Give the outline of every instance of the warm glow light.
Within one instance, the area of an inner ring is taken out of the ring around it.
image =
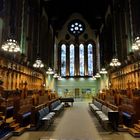
[[[100,78],[102,76],[98,73],[96,73],[95,78]]]
[[[136,37],[135,42],[138,46],[139,48],[140,46],[140,37]]]
[[[110,66],[115,67],[122,65],[121,64],[117,58],[113,58],[111,62],[110,61]]]
[[[59,75],[58,80],[62,80],[62,77],[60,76]]]
[[[132,48],[132,50],[139,50],[139,48],[137,44],[135,43],[133,43]]]
[[[91,78],[94,80],[96,80],[96,77],[94,76]]]
[[[19,52],[20,50],[20,48],[17,42],[18,41],[16,41],[12,39],[8,39],[2,46],[1,48],[5,51],[12,52]]]
[[[44,66],[44,65],[41,60],[41,59],[38,58],[33,65],[33,67],[38,68],[43,68]]]
[[[54,71],[49,67],[47,71],[46,70],[46,74],[54,74]]]
[[[58,74],[56,72],[53,77],[56,78],[58,78]]]
[[[133,44],[132,45],[132,50],[136,51],[139,50],[140,44],[140,37],[136,37]]]
[[[102,68],[100,72],[100,74],[107,74],[107,72],[105,68]]]

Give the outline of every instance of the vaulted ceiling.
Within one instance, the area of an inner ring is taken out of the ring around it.
[[[87,21],[93,30],[98,31],[102,23],[104,22],[104,18],[105,12],[107,8],[108,2],[110,0],[43,0],[43,5],[45,8],[49,18],[49,22],[53,27],[54,31],[56,31],[60,30],[62,26],[72,13],[80,13]]]

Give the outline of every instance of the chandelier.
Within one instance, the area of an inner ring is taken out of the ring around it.
[[[34,68],[43,68],[44,66],[44,65],[41,60],[40,58],[37,58],[34,64],[33,65]]]
[[[100,72],[100,74],[107,74],[107,72],[105,68],[102,68]]]
[[[56,78],[60,77],[59,76],[56,72],[53,77]]]
[[[136,37],[134,43],[132,45],[132,50],[136,51],[139,50],[140,46],[140,37]]]
[[[110,66],[115,67],[117,67],[121,65],[121,61],[120,63],[119,60],[117,58],[113,58],[110,63]]]
[[[98,73],[96,73],[95,78],[100,78],[102,76]]]
[[[39,11],[38,16],[38,23],[37,27],[38,31],[37,42],[37,56],[38,56],[34,64],[33,63],[33,67],[38,68],[43,68],[44,66],[43,62],[42,61],[39,57],[40,49],[40,20],[41,22],[40,15],[40,8],[39,10],[38,13]]]
[[[91,78],[94,80],[96,80],[96,77],[94,76]]]
[[[1,48],[5,51],[10,52],[19,52],[20,50],[20,48],[16,40],[12,39],[8,39],[2,46]]]
[[[137,44],[135,43],[133,43],[132,46],[132,50],[139,50],[139,48]]]
[[[59,75],[58,80],[62,80],[62,77],[60,76]]]
[[[54,74],[54,70],[53,72],[52,68],[49,67],[47,71],[46,70],[46,74]]]

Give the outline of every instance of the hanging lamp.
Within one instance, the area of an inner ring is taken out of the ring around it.
[[[33,67],[38,68],[43,68],[44,66],[44,65],[40,57],[39,58],[40,44],[40,12],[38,14],[38,40],[37,51],[37,55],[38,55],[33,65]],[[40,11],[40,9],[38,10]]]
[[[91,78],[94,80],[96,80],[96,77],[94,76]]]
[[[100,72],[100,74],[107,74],[107,70],[104,68],[102,68]]]
[[[8,34],[8,39],[2,44],[1,48],[3,51],[13,53],[20,52],[20,47],[18,43],[15,38],[16,38],[15,31],[16,31],[15,27],[16,28],[15,24],[16,20],[15,22],[16,17],[14,9],[8,14],[10,14],[9,17],[9,24],[8,22],[9,26],[9,29],[7,33],[8,33],[7,36]],[[14,7],[9,7],[12,8]]]
[[[1,49],[2,47],[2,50],[9,52],[20,52],[20,48],[19,45],[16,40],[12,39],[7,39],[6,42],[3,43]]]
[[[114,53],[114,56],[111,61],[109,65],[112,67],[117,67],[121,66],[121,62],[118,60],[117,55],[117,49],[116,44],[117,46],[116,39],[116,24],[115,15],[113,15],[113,20],[114,18],[113,22],[114,20],[114,43],[113,47],[114,51],[113,49]],[[115,12],[114,11],[114,13],[115,13]]]
[[[116,58],[113,58],[110,63],[110,66],[115,67],[121,66],[121,62],[118,62],[120,61]]]
[[[100,78],[102,76],[97,72],[95,76],[95,78]]]
[[[54,70],[53,72],[52,68],[49,67],[47,71],[46,70],[46,74],[54,74]]]
[[[41,59],[39,58],[38,57],[35,61],[35,63],[33,65],[34,68],[43,68],[44,66],[44,65]]]

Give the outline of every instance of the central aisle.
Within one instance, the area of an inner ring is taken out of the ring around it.
[[[88,102],[82,101],[81,102],[75,101],[73,107],[69,107],[64,109],[64,111],[59,114],[55,119],[54,122],[50,128],[46,130],[42,128],[42,130],[34,131],[28,131],[23,134],[19,136],[13,136],[8,140],[135,140],[136,138],[132,137],[128,132],[119,132],[119,135],[115,133],[110,135],[109,132],[107,132],[103,129],[94,115],[89,109]],[[138,139],[136,140],[140,140],[140,138],[137,138]]]
[[[66,108],[62,114],[62,115],[60,114],[61,117],[54,121],[54,130],[50,136],[50,138],[61,140],[61,139],[64,140],[101,140],[101,138],[97,130],[96,125],[93,120],[93,119],[90,115],[88,106],[88,102],[74,102],[74,103],[73,107],[70,107]],[[46,137],[47,138],[48,136],[46,132],[46,136],[44,136],[43,135],[42,140]]]

